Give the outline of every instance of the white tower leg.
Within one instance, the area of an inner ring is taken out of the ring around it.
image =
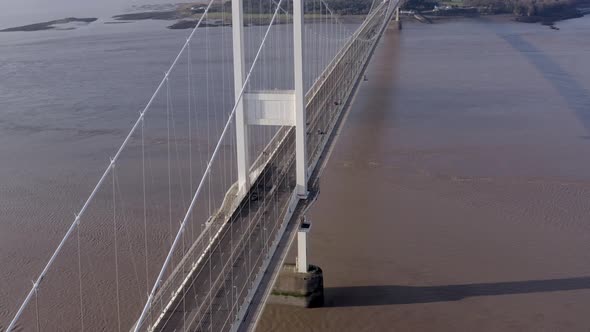
[[[238,183],[240,192],[244,193],[250,188],[249,169],[250,165],[249,161],[248,140],[248,125],[246,121],[243,98],[238,101],[245,79],[245,63],[244,40],[244,29],[243,0],[232,0],[232,24],[233,46],[234,82],[234,88],[236,101],[238,105],[236,109],[236,133],[237,155]]]
[[[294,0],[293,5],[294,48],[294,67],[295,89],[296,134],[296,164],[297,194],[301,197],[307,197],[307,166],[306,143],[306,122],[305,95],[303,79],[304,68],[303,53],[303,26],[304,22],[303,11],[303,0]]]

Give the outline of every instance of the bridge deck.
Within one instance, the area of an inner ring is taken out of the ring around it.
[[[194,246],[161,289],[148,316],[149,330],[162,331],[188,330],[193,331],[207,330],[226,331],[239,326],[241,321],[247,316],[247,321],[241,325],[247,328],[255,323],[271,287],[274,273],[281,264],[295,230],[296,221],[311,199],[299,202],[295,194],[295,166],[294,159],[295,131],[291,128],[283,128],[275,137],[253,169],[259,169],[259,175],[248,193],[241,198],[235,195],[227,199],[226,209],[222,209],[211,222],[218,226],[208,228],[209,246],[200,248]],[[323,160],[327,153],[344,113],[351,101],[374,49],[393,12],[392,7],[383,2],[335,58],[309,92],[307,98],[307,116],[308,120],[307,149],[310,162],[310,188],[316,188]]]

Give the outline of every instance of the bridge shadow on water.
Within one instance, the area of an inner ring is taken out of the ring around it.
[[[588,133],[590,133],[590,92],[569,73],[547,54],[518,34],[506,34],[498,33],[498,35],[514,49],[524,56],[527,60],[553,87],[565,101],[569,109],[573,111]]]
[[[391,285],[377,286],[327,287],[325,291],[326,307],[346,307],[428,303],[456,301],[471,297],[506,295],[537,293],[590,289],[590,277],[578,277],[574,278],[504,282],[433,286],[401,286]]]

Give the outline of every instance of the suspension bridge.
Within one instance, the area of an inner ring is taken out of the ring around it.
[[[339,16],[322,0],[284,0],[230,1],[210,0],[177,55],[115,154],[110,159],[103,174],[65,233],[8,324],[7,331],[105,331],[245,331],[254,329],[280,269],[307,209],[319,193],[318,180],[336,133],[364,75],[364,71],[381,36],[398,10],[399,0],[375,0],[364,18],[348,21]],[[301,258],[299,268],[305,271],[308,264]]]

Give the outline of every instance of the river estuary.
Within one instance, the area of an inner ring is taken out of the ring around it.
[[[590,17],[557,23],[559,32],[540,25],[509,22],[502,18],[461,19],[429,25],[407,23],[401,32],[389,28],[376,52],[322,180],[322,195],[311,213],[314,224],[310,244],[311,262],[324,268],[327,307],[308,310],[269,305],[259,327],[261,331],[344,330],[365,331],[398,330],[491,331],[586,330],[590,323],[587,308],[590,303],[590,86]],[[104,25],[102,21],[76,30],[0,34],[0,267],[0,329],[6,326],[26,292],[104,168],[186,37],[187,32],[164,29],[168,22],[142,22]],[[57,329],[55,321],[75,321],[77,314],[57,320],[50,314],[65,300],[42,302],[47,330],[77,330],[74,322]],[[86,229],[88,256],[109,255],[108,245],[91,242],[103,236],[98,226]],[[111,331],[104,317],[112,317],[112,308],[97,308],[97,313],[87,313],[88,325]],[[97,271],[97,286],[111,287],[113,271]],[[217,67],[230,64],[229,47],[222,54],[208,54]],[[135,314],[138,302],[122,300],[122,307]],[[128,297],[145,296],[145,280],[141,290],[126,290]],[[66,273],[62,286],[71,284],[73,276]],[[136,281],[129,263],[129,283]],[[214,27],[210,29],[212,44],[216,40]]]

